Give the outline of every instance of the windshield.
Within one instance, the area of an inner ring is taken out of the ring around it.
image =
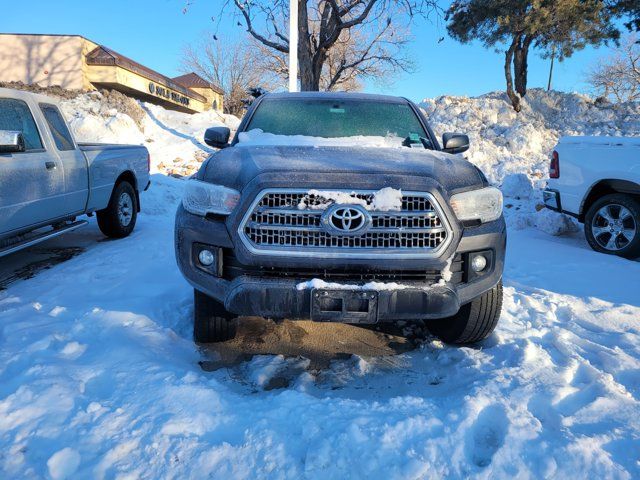
[[[330,138],[361,137],[379,137],[394,141],[399,146],[410,146],[414,145],[427,148],[433,148],[428,135],[411,106],[407,102],[397,103],[363,99],[271,98],[265,98],[258,106],[246,130],[250,131],[258,129],[267,134],[282,136],[296,136]]]

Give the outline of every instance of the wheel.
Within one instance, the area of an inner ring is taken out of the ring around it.
[[[138,208],[137,199],[134,188],[130,183],[124,181],[115,186],[107,208],[97,212],[98,225],[103,234],[112,238],[124,238],[131,234],[136,224]]]
[[[640,257],[640,201],[631,196],[623,194],[610,194],[601,198],[591,205],[585,217],[585,234],[590,247],[599,252],[621,256],[627,258],[635,258]]]
[[[476,298],[471,302],[462,306],[458,313],[454,316],[429,322],[427,326],[431,332],[447,343],[466,344],[478,342],[488,337],[494,331],[499,319],[502,305],[503,295],[502,280],[495,287]]]
[[[234,316],[225,310],[223,305],[205,294],[194,289],[194,340],[198,343],[213,343],[226,341],[234,338],[236,334],[236,321]]]

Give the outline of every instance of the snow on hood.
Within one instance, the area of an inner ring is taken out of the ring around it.
[[[260,129],[254,129],[249,131],[239,133],[238,138],[240,146],[283,146],[287,145],[320,147],[333,146],[353,146],[383,148],[407,148],[402,145],[404,139],[396,136],[358,136],[329,138],[298,135],[278,135],[265,132]]]

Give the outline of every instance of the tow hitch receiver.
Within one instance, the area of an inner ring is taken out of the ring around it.
[[[363,324],[375,324],[378,320],[378,292],[372,291],[364,291],[341,289],[336,290],[322,289],[313,289],[311,292],[311,320],[321,322],[333,322]]]

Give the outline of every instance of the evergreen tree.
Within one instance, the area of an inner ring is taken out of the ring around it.
[[[448,32],[454,38],[464,43],[479,39],[487,47],[505,48],[504,72],[506,81],[506,92],[515,110],[521,111],[521,98],[526,95],[527,87],[528,57],[532,48],[538,48],[544,58],[553,55],[560,61],[588,45],[596,45],[609,40],[618,40],[620,34],[613,21],[617,13],[601,0],[459,0],[452,3],[446,15]]]
[[[612,6],[613,11],[619,14],[627,16],[627,22],[625,23],[626,27],[630,30],[640,31],[640,0],[614,0]]]

